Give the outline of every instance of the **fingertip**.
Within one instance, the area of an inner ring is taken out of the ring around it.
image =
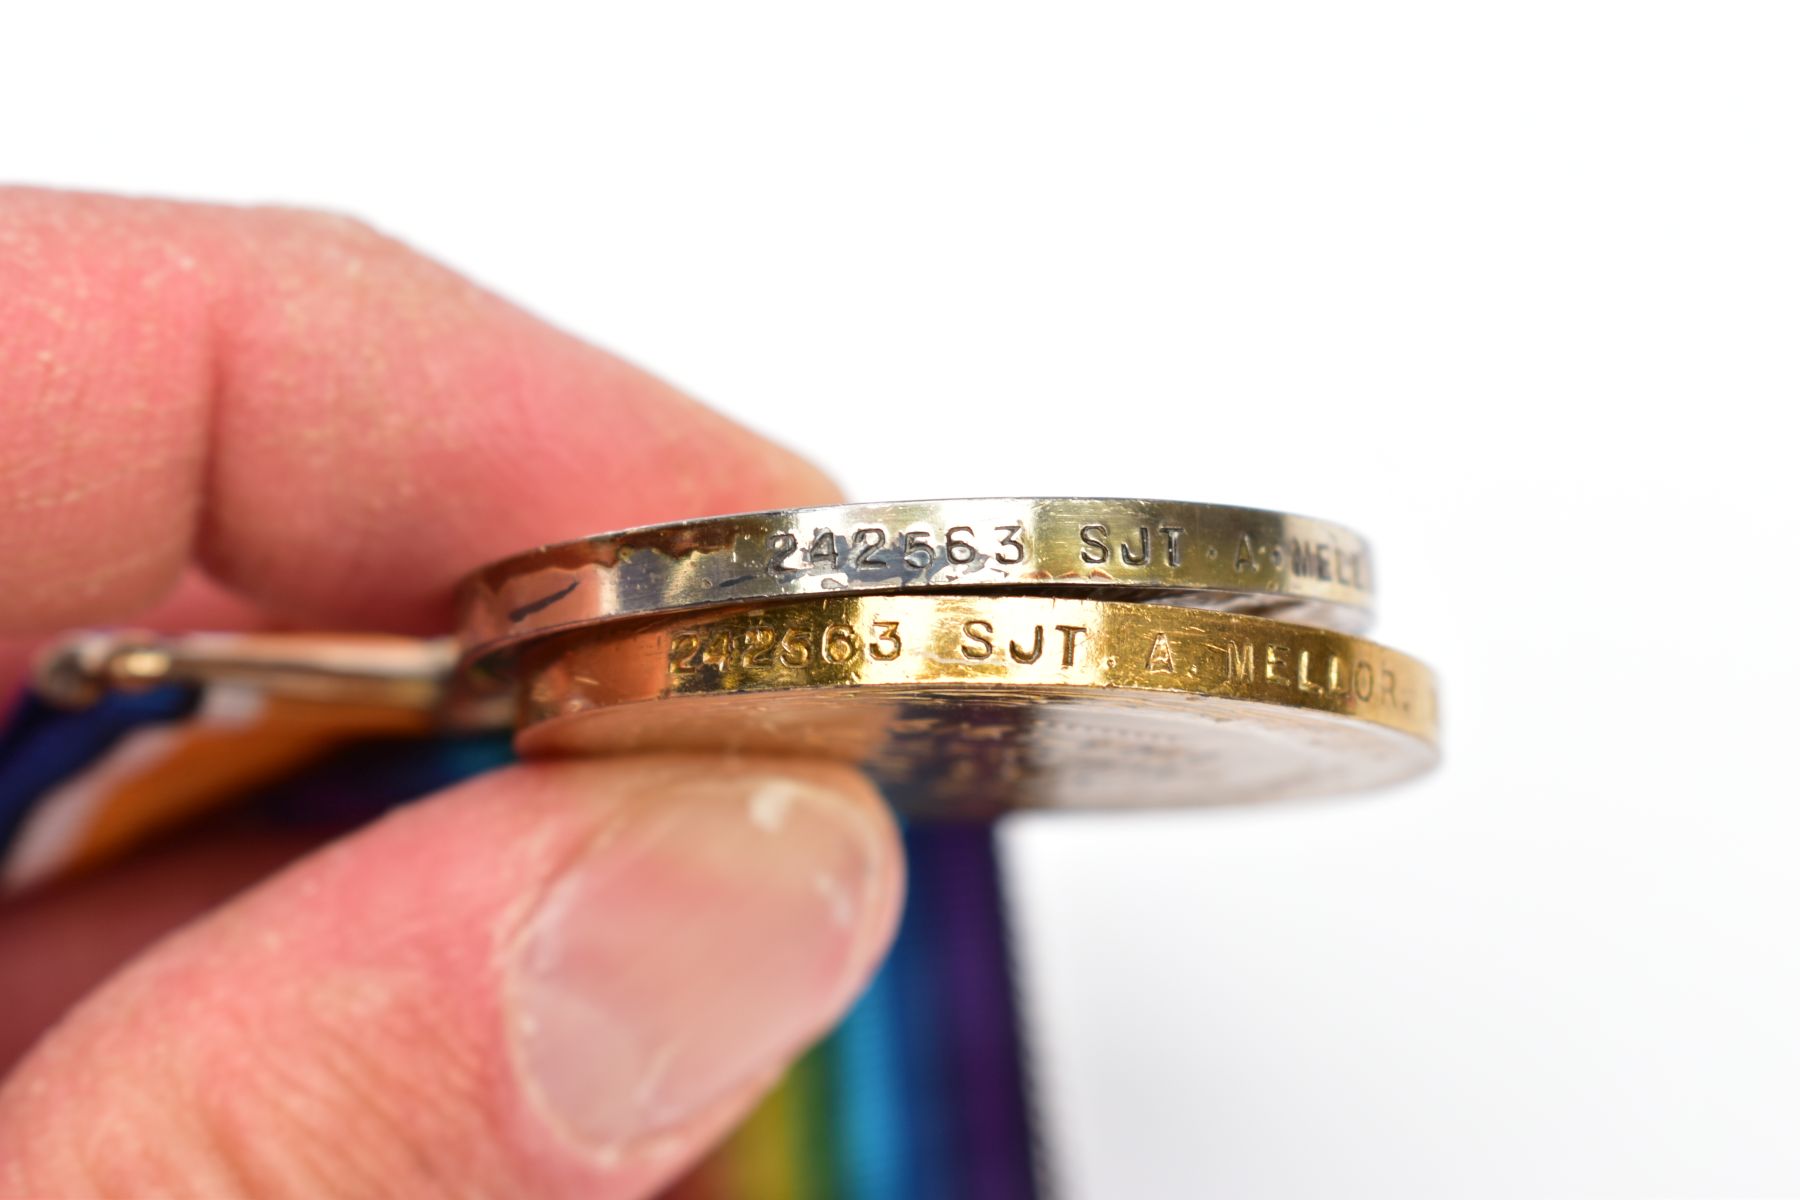
[[[10,334],[0,345],[0,404],[10,417],[0,465],[23,519],[0,522],[9,587],[0,596],[0,630],[41,631],[63,624],[113,619],[162,593],[190,555],[273,614],[296,621],[424,631],[444,628],[457,578],[484,563],[531,546],[645,523],[829,501],[837,491],[814,466],[621,359],[568,335],[361,222],[333,214],[212,207],[27,191],[0,191],[0,235],[16,253],[0,262],[0,311]]]
[[[156,949],[93,997],[33,1053],[0,1093],[0,1182],[56,1192],[108,1180],[120,1191],[231,1183],[237,1191],[428,1194],[454,1186],[497,1194],[648,1195],[684,1168],[843,1012],[879,960],[898,918],[902,862],[895,826],[869,784],[843,766],[749,759],[645,758],[532,764],[491,774],[399,813],[303,861]],[[152,1163],[89,1131],[129,1128],[134,1145],[157,1144]]]
[[[607,782],[611,815],[603,832],[560,872],[515,937],[508,955],[507,1015],[515,1065],[535,1107],[571,1144],[602,1158],[627,1159],[653,1145],[709,1128],[720,1108],[742,1111],[788,1061],[829,1026],[865,983],[893,931],[898,908],[899,852],[892,822],[867,785],[844,768],[815,764],[655,759]]]

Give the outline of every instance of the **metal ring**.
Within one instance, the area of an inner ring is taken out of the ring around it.
[[[494,563],[469,577],[460,594],[461,637],[468,658],[480,660],[533,638],[599,622],[714,606],[832,593],[1053,591],[1251,612],[1352,632],[1368,627],[1373,596],[1372,557],[1362,537],[1330,522],[1262,510],[1199,503],[1112,499],[1003,498],[862,504],[774,511],[650,526],[546,546]]]
[[[1350,635],[1238,614],[1159,605],[1031,596],[943,595],[831,597],[663,618],[626,627],[597,628],[532,643],[517,658],[523,687],[518,745],[525,754],[700,750],[830,757],[863,765],[895,802],[916,815],[986,817],[1014,808],[1135,806],[1235,802],[1352,791],[1409,778],[1436,762],[1435,684],[1428,668],[1403,654]]]

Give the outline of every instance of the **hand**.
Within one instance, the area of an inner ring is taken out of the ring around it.
[[[903,866],[892,821],[867,783],[846,767],[793,761],[647,757],[518,765],[474,779],[299,858],[241,895],[229,893],[295,848],[223,839],[177,847],[0,910],[0,1051],[33,1045],[0,1088],[0,1195],[646,1195],[682,1171],[845,1009],[884,951],[897,916]],[[832,488],[815,470],[628,365],[547,326],[361,225],[334,217],[0,190],[0,630],[0,687],[14,682],[32,639],[71,625],[128,621],[151,609],[157,622],[442,631],[452,582],[472,566],[534,544],[647,521],[830,501]]]

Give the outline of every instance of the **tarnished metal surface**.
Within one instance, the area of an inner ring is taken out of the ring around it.
[[[1023,589],[1165,602],[1249,612],[1350,631],[1367,628],[1373,596],[1371,557],[1363,538],[1340,526],[1311,518],[1229,506],[1143,500],[1010,498],[921,501],[784,510],[647,527],[543,547],[491,565],[471,576],[460,597],[462,640],[471,658],[481,658],[530,638],[605,620],[804,595],[914,591],[973,593]]]
[[[1355,791],[1417,775],[1435,763],[1437,719],[1433,679],[1425,667],[1400,653],[1350,635],[1240,614],[1167,606],[1049,597],[924,594],[903,596],[843,596],[679,615],[630,626],[599,626],[529,645],[519,655],[523,696],[518,743],[526,754],[701,749],[825,756],[866,765],[896,802],[916,815],[986,817],[1017,808],[1119,807],[1239,802]]]

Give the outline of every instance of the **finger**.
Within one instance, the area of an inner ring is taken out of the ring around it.
[[[126,960],[160,936],[206,912],[266,874],[319,844],[324,835],[314,830],[232,829],[208,831],[152,848],[109,869],[58,884],[0,906],[0,973],[6,980],[4,1005],[0,1005],[0,1076],[12,1067],[43,1031]]]
[[[273,209],[235,209],[0,189],[0,481],[0,630],[29,631],[115,618],[155,603],[191,557],[273,614],[311,622],[419,629],[442,627],[453,581],[480,563],[541,542],[644,522],[828,499],[832,488],[815,469],[614,357],[561,333],[366,227],[341,218]]]
[[[0,1194],[511,1195],[644,1196],[682,1169],[772,1081],[777,1072],[842,1013],[890,938],[899,905],[901,862],[896,830],[862,778],[842,766],[745,759],[651,758],[531,764],[494,773],[391,816],[307,859],[143,956],[43,1040],[0,1092]]]

